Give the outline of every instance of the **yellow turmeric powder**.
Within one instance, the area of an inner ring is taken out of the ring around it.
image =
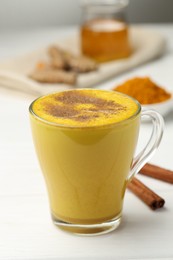
[[[150,78],[146,77],[135,77],[114,88],[113,90],[118,91],[133,97],[138,100],[141,104],[148,104],[159,103],[171,98],[171,94],[169,93],[164,89],[156,85]]]

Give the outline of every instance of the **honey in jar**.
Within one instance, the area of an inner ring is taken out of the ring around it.
[[[128,27],[127,23],[123,20],[124,16],[124,8],[128,1],[113,0],[108,2],[103,0],[97,1],[86,1],[84,8],[83,19],[84,20],[81,26],[80,34],[81,42],[81,52],[85,55],[90,57],[99,62],[104,62],[128,57],[131,53],[131,47],[129,42]]]

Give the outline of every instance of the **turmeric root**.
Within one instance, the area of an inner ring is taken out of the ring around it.
[[[49,48],[49,54],[51,58],[51,65],[55,68],[62,68],[82,73],[93,71],[97,69],[97,64],[92,60],[86,57],[82,56],[76,56],[68,52],[64,51],[58,47],[53,46]]]
[[[79,57],[75,56],[77,57],[70,55],[66,55],[66,61],[70,69],[77,72],[82,73],[84,73],[94,71],[97,69],[97,66],[95,62],[88,58],[83,56],[77,56]]]
[[[50,47],[48,50],[48,54],[49,54],[51,59],[51,63],[52,67],[53,67],[57,69],[65,69],[66,65],[66,60],[65,60],[63,52],[58,48],[57,48],[54,46]]]
[[[32,79],[42,83],[64,83],[68,84],[73,85],[76,83],[77,77],[76,73],[72,72],[67,72],[63,70],[56,70],[51,69],[47,70],[36,70],[32,73],[30,74],[30,78],[32,78]]]

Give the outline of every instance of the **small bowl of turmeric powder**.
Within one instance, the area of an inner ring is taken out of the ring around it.
[[[159,86],[148,77],[135,77],[124,82],[124,83],[113,88],[113,90],[118,91],[133,97],[134,98],[139,101],[143,108],[152,109],[154,109],[164,116],[173,108],[173,101],[172,94],[165,89]]]

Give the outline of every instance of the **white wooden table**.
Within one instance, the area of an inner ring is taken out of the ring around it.
[[[154,212],[127,190],[125,198],[123,221],[120,227],[114,232],[98,237],[78,237],[61,231],[52,224],[49,213],[49,209],[45,186],[35,153],[32,141],[28,116],[28,106],[34,97],[12,91],[0,87],[0,206],[0,260],[30,259],[34,260],[51,259],[157,259],[173,259],[173,186],[165,183],[142,176],[138,176],[143,182],[154,190],[166,200],[166,204],[164,208]],[[72,29],[61,30],[52,28],[38,31],[32,30],[25,32],[1,32],[0,39],[0,59],[13,57],[52,42],[62,35],[68,34]],[[161,58],[123,75],[100,86],[102,88],[111,88],[114,84],[132,76],[139,75],[148,75],[162,85],[173,91],[173,25],[148,25],[149,28],[155,29],[163,33],[168,40],[168,49],[165,55]],[[160,147],[151,162],[173,170],[173,109],[165,119],[166,126],[164,136]],[[139,149],[143,146],[146,141],[150,126],[146,123],[141,130],[142,134],[139,142]]]

